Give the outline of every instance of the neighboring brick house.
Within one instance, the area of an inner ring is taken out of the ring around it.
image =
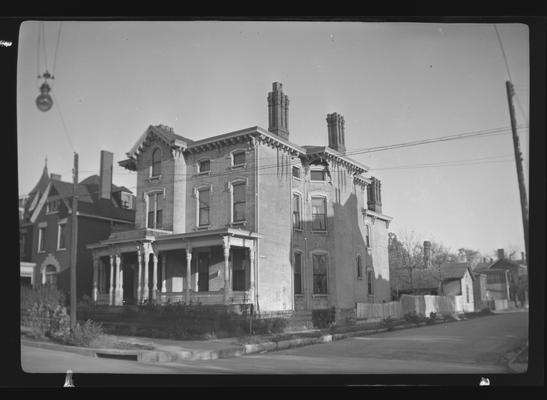
[[[179,135],[165,125],[149,126],[136,142],[120,165],[137,174],[136,221],[134,228],[125,232],[115,232],[107,239],[91,245],[96,262],[95,298],[99,303],[115,305],[148,300],[225,305],[252,304],[259,313],[286,312],[332,307],[351,313],[357,302],[390,300],[387,231],[391,218],[382,213],[380,180],[362,176],[369,169],[345,155],[344,118],[336,113],[327,115],[328,146],[299,146],[289,140],[288,119],[288,99],[278,82],[268,96],[269,130],[253,127],[195,141]]]
[[[61,181],[61,175],[49,174],[45,165],[40,180],[29,194],[23,205],[19,227],[20,241],[21,282],[26,285],[53,284],[68,295],[70,291],[70,258],[72,231],[72,207],[73,183]],[[77,298],[87,295],[91,297],[92,267],[91,252],[86,248],[86,244],[108,238],[112,230],[121,225],[133,225],[135,213],[133,209],[134,197],[126,187],[118,187],[112,184],[113,153],[101,151],[101,174],[91,176],[81,181],[77,186],[78,204],[76,264],[77,268]]]

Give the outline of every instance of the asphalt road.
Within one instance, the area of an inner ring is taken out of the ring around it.
[[[23,371],[31,373],[65,373],[68,369],[75,373],[158,374],[388,374],[392,373],[405,374],[446,374],[506,373],[510,372],[502,360],[503,356],[521,345],[528,339],[528,312],[515,312],[478,318],[459,322],[402,330],[367,336],[356,337],[334,342],[235,358],[201,361],[191,361],[176,363],[149,363],[86,357],[71,353],[22,346],[21,360]]]

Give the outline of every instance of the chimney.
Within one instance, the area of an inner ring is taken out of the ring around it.
[[[504,249],[498,249],[497,252],[498,260],[501,260],[505,258],[504,251]]]
[[[368,203],[367,201],[368,209],[380,213],[382,212],[381,193],[381,181],[372,176],[371,182],[367,187],[367,191]]]
[[[100,170],[99,191],[99,195],[101,199],[111,199],[111,193],[113,170],[113,153],[108,151],[102,150],[100,158]]]
[[[424,254],[424,264],[425,268],[431,268],[431,242],[429,241],[425,241],[423,242]]]
[[[328,147],[329,147],[341,153],[345,154],[346,150],[345,145],[344,118],[340,114],[336,113],[332,113],[327,115],[328,135]]]
[[[268,93],[269,124],[268,131],[285,139],[288,139],[289,134],[288,125],[288,110],[289,100],[287,95],[283,94],[282,89],[282,84],[278,82],[274,82],[272,86],[272,92]]]
[[[62,175],[58,174],[51,173],[50,175],[50,179],[53,180],[61,181],[59,180],[61,180],[61,176]]]
[[[521,252],[521,260],[522,264],[525,264],[525,257],[524,252]]]

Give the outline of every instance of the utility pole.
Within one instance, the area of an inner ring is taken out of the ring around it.
[[[528,237],[529,231],[528,226],[528,205],[525,186],[524,185],[524,179],[522,163],[522,154],[520,150],[519,140],[517,132],[513,101],[514,91],[514,87],[510,81],[506,81],[506,87],[512,132],[518,181],[519,186],[524,234],[526,257],[528,260]]]
[[[77,196],[78,174],[78,154],[74,153],[73,184],[72,216],[71,237],[70,268],[70,319],[72,328],[76,327],[76,319],[77,297],[76,292],[77,288],[76,271],[77,241],[78,222],[77,217],[77,209],[78,201]]]

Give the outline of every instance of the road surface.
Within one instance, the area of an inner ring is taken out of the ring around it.
[[[528,334],[528,312],[514,312],[483,317],[465,321],[402,330],[346,339],[339,341],[235,358],[201,361],[192,361],[173,363],[150,363],[87,357],[72,353],[22,346],[22,367],[25,372],[36,373],[65,373],[68,369],[75,373],[160,374],[388,374],[392,373],[403,374],[454,374],[465,373],[469,374],[510,373],[502,359],[504,355],[526,342]]]

